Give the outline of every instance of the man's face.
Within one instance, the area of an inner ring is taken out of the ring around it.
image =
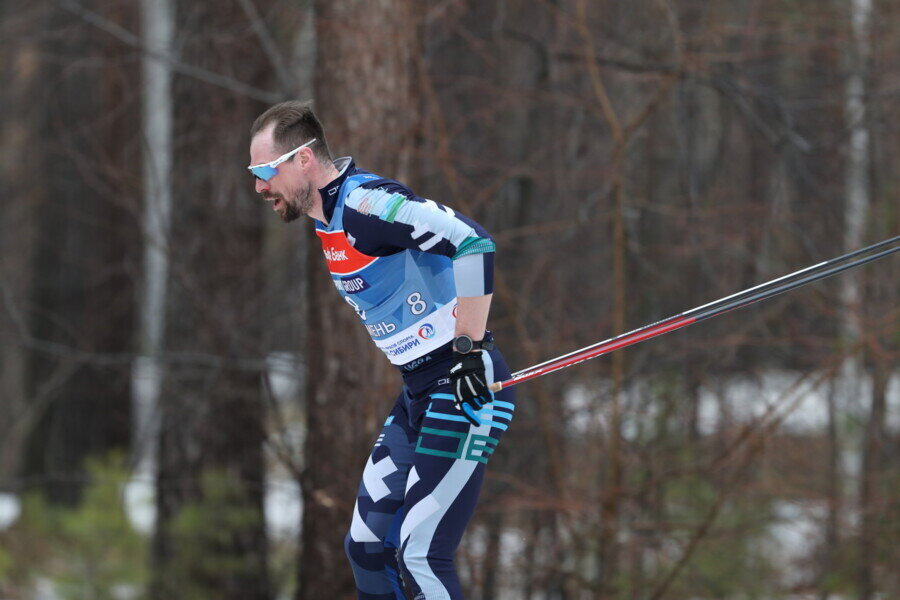
[[[278,173],[267,181],[255,177],[255,190],[268,202],[272,202],[274,211],[278,212],[283,221],[290,222],[309,212],[313,204],[315,190],[310,182],[306,167],[311,159],[308,155],[300,155],[305,149],[277,166]],[[272,161],[280,157],[285,151],[275,146],[272,136],[273,124],[261,131],[251,140],[250,151],[250,165],[256,165]]]

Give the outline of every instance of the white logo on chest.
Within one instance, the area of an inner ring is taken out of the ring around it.
[[[328,261],[337,262],[348,260],[345,250],[340,250],[325,248],[323,251]]]

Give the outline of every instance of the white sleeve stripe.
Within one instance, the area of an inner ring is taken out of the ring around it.
[[[440,234],[434,234],[431,238],[424,242],[419,244],[419,248],[424,251],[426,251],[434,246],[444,239]]]
[[[463,221],[440,209],[438,204],[428,199],[423,202],[409,201],[402,205],[394,217],[394,222],[411,225],[418,231],[426,230],[440,235],[444,239],[448,240],[454,247],[459,247],[467,238],[478,235],[474,229]]]

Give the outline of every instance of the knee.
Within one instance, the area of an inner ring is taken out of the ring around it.
[[[369,513],[370,520],[368,524],[361,516],[357,508],[350,527],[344,538],[344,547],[345,553],[352,563],[356,565],[363,565],[367,568],[371,568],[371,563],[375,560],[373,556],[377,554],[375,548],[382,548],[385,544],[383,528],[376,518],[373,522],[372,513]]]
[[[383,565],[377,556],[373,556],[367,552],[364,544],[353,539],[351,532],[349,532],[345,535],[344,542],[344,550],[358,585],[365,583],[371,577],[373,573],[380,571]]]
[[[352,547],[354,543],[350,531],[348,530],[344,538],[344,550],[346,555],[352,562],[354,549],[353,551]]]
[[[406,542],[401,548],[397,550],[396,557],[399,565],[410,578],[415,581],[420,579],[421,575],[428,571],[427,552],[423,552],[415,545],[411,546]]]
[[[379,541],[377,538],[373,540],[363,540],[359,539],[357,533],[353,529],[349,529],[344,537],[344,550],[347,557],[352,564],[359,564],[363,562],[368,562],[368,557],[371,551],[371,545],[366,542]],[[369,544],[369,548],[365,547]]]

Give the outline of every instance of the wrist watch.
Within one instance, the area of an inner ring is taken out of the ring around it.
[[[494,346],[493,342],[484,340],[474,341],[470,336],[463,334],[454,338],[452,345],[454,351],[461,354],[466,354],[471,352],[476,349],[492,350]]]

